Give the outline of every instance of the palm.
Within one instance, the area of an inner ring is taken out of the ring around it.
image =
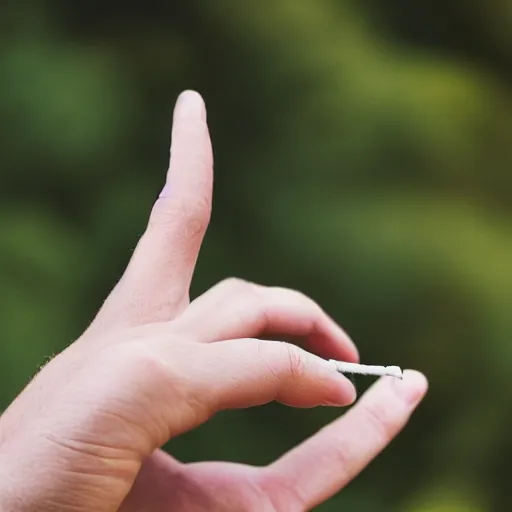
[[[123,507],[120,512],[135,512],[139,510],[150,512],[187,511],[235,511],[239,512],[256,510],[267,511],[296,511],[302,509],[298,497],[269,474],[268,470],[240,464],[220,462],[205,462],[182,465],[160,449],[145,464],[134,486]]]

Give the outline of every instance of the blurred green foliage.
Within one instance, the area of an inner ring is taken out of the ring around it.
[[[216,156],[216,180],[213,221],[202,252],[194,286],[195,295],[227,275],[301,289],[319,301],[354,336],[366,363],[398,364],[423,370],[432,382],[429,397],[400,438],[345,491],[319,509],[370,512],[502,512],[508,509],[512,427],[510,372],[512,368],[512,212],[509,199],[512,189],[512,7],[509,0],[411,2],[403,0],[180,1],[123,3],[92,0],[3,0],[0,10],[0,169],[0,241],[1,407],[9,403],[46,356],[59,351],[84,330],[129,259],[166,172],[172,104],[180,89],[195,88],[206,97]],[[171,451],[186,460],[220,458],[265,464],[339,414],[332,410],[299,411],[271,404],[258,409],[220,415],[204,427],[170,443]]]

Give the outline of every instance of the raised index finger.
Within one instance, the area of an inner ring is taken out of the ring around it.
[[[150,322],[166,321],[172,319],[188,305],[189,288],[202,240],[209,222],[212,202],[213,170],[212,149],[206,119],[205,105],[200,95],[192,91],[186,91],[179,96],[174,112],[170,161],[166,183],[152,210],[147,228],[138,245],[123,277],[107,300],[98,317],[101,322],[116,325],[135,325]]]

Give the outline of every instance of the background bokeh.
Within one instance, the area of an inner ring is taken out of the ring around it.
[[[319,301],[356,339],[365,362],[417,367],[429,376],[431,392],[403,434],[351,486],[318,510],[370,512],[503,512],[510,509],[512,319],[512,5],[509,0],[431,0],[299,0],[102,2],[98,0],[2,0],[0,7],[0,406],[5,408],[43,361],[75,339],[89,322],[128,261],[165,177],[173,102],[183,88],[197,88],[206,99],[216,158],[214,213],[194,282],[194,296],[225,276],[234,275],[259,282],[299,288]],[[258,409],[222,414],[200,429],[171,443],[170,450],[184,460],[222,458],[263,465],[340,414],[338,410],[295,410],[271,404]]]

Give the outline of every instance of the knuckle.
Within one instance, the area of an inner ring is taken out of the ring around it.
[[[179,227],[185,237],[194,237],[201,236],[207,229],[210,219],[210,205],[205,201],[184,201],[179,204],[176,212],[176,216]]]
[[[180,222],[185,234],[189,236],[201,236],[206,230],[210,221],[211,209],[209,204],[205,201],[200,201],[196,202],[192,202],[188,203],[183,207],[179,216]]]
[[[285,287],[284,291],[285,290],[297,300],[305,301],[309,302],[313,302],[312,299],[303,292],[295,289],[286,289]]]
[[[117,344],[104,350],[101,357],[101,362],[106,372],[117,375],[117,377],[126,379],[127,382],[131,382],[135,386],[139,386],[150,381],[159,383],[174,382],[179,378],[179,374],[173,366],[168,364],[158,353],[151,344],[140,341],[131,340],[124,343]]]
[[[247,289],[251,289],[250,288],[255,285],[243,279],[235,277],[230,277],[223,280],[219,283],[219,286],[227,291],[227,293],[235,293],[237,294],[246,293]]]
[[[151,217],[150,226],[163,226],[174,225],[177,227],[184,238],[202,236],[207,229],[211,215],[211,204],[209,200],[165,198],[167,199],[161,199],[156,203]]]
[[[378,440],[385,443],[395,436],[400,427],[400,423],[396,416],[390,408],[383,404],[375,402],[371,404],[364,406],[362,410],[364,421],[373,431],[373,436],[377,436]]]
[[[301,378],[307,371],[307,364],[306,359],[304,356],[304,352],[299,348],[291,344],[285,343],[284,348],[286,355],[288,367],[288,372],[290,376],[294,379]]]
[[[352,446],[343,439],[337,439],[337,443],[332,446],[331,452],[335,459],[336,463],[336,467],[341,469],[343,472],[347,471],[353,458],[352,455]]]
[[[344,438],[339,438],[336,443],[332,445],[331,452],[329,456],[333,456],[340,480],[346,482],[352,479],[355,475],[357,471],[357,463],[361,457],[357,445]]]
[[[257,344],[257,349],[258,357],[268,369],[269,373],[273,375],[277,380],[279,377],[275,362],[275,352],[270,350],[273,346],[272,342],[266,340],[258,339],[252,339],[250,338],[246,340]]]
[[[324,311],[318,303],[310,297],[304,293],[296,290],[290,290],[291,296],[294,300],[297,306],[304,310],[309,318],[314,319],[322,317],[325,314]]]
[[[234,277],[230,277],[221,282],[221,286],[226,290],[226,294],[236,301],[235,305],[238,311],[246,317],[249,316],[257,324],[258,330],[265,330],[269,323],[269,313],[267,301],[265,299],[265,288],[257,284]]]
[[[137,372],[141,371],[154,370],[157,362],[157,359],[144,343],[133,341],[128,341],[125,343],[119,344],[111,349],[107,349],[104,353],[103,360],[106,364],[111,364],[120,367],[129,372],[137,368]]]
[[[299,290],[291,288],[279,287],[273,287],[270,289],[283,294],[287,294],[290,300],[298,303],[299,302],[307,303],[311,305],[320,309],[320,307],[313,299],[303,292]]]
[[[279,381],[283,383],[289,380],[294,380],[302,378],[308,371],[308,366],[306,354],[302,349],[290,343],[262,340],[255,340],[258,344],[258,353],[260,358],[264,363],[272,375]]]

